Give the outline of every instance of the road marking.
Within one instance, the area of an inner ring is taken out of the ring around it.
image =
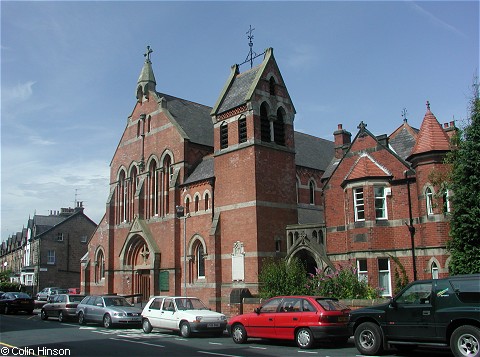
[[[216,342],[209,342],[209,344],[214,345],[224,345],[222,343]]]
[[[301,353],[314,354],[318,354],[318,352],[312,351],[307,351],[299,350],[296,352]],[[327,355],[326,357],[328,357]]]
[[[260,349],[265,350],[268,348],[265,347],[251,346],[248,347],[254,349]]]
[[[126,339],[110,338],[112,340],[122,341],[127,342],[139,344],[151,346],[156,347],[164,347],[166,346],[151,343],[139,341],[134,341]]]
[[[220,356],[233,357],[243,357],[238,355],[225,354],[212,352],[204,351],[198,351],[196,352],[210,355]]]
[[[87,327],[81,326],[83,327],[79,327],[79,329],[92,330],[97,330],[97,328],[93,327]]]

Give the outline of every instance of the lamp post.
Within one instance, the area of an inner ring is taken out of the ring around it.
[[[408,171],[407,169],[404,173],[406,181],[407,187],[408,200],[409,216],[409,224],[405,223],[407,226],[410,234],[411,244],[412,259],[413,271],[413,280],[416,281],[417,279],[416,258],[415,257],[415,242],[414,238],[416,229],[413,225],[412,204],[411,199],[410,186],[410,182],[408,178]]]
[[[187,297],[186,278],[186,271],[187,273],[186,266],[186,220],[188,217],[188,215],[185,215],[185,210],[183,206],[178,206],[177,204],[176,209],[176,214],[177,218],[183,218],[183,246],[184,250],[183,259],[183,273],[184,287],[184,291],[185,297]]]

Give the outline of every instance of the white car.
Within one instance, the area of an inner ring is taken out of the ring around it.
[[[166,329],[179,332],[182,337],[188,337],[193,333],[199,333],[203,332],[218,335],[222,335],[227,326],[227,319],[225,315],[211,310],[205,306],[201,300],[195,297],[182,297],[154,296],[148,302],[142,312],[142,328],[145,333],[149,333],[155,328]]]

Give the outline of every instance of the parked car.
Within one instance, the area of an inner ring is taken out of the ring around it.
[[[25,293],[21,292],[5,292],[0,297],[0,311],[5,314],[14,313],[20,311],[24,311],[28,313],[28,314],[32,314],[35,307],[35,300]]]
[[[181,336],[187,338],[193,333],[200,333],[204,332],[217,335],[222,335],[226,328],[227,320],[225,315],[211,310],[205,306],[201,300],[195,297],[181,297],[155,296],[149,300],[142,312],[142,328],[145,333],[149,333],[155,328],[167,329],[180,332]]]
[[[78,305],[76,309],[76,314],[81,325],[91,322],[101,323],[106,328],[110,328],[115,324],[141,324],[141,314],[142,310],[132,305],[122,296],[110,295],[105,295],[103,296],[86,296]]]
[[[61,288],[59,287],[46,287],[39,292],[37,293],[36,298],[39,301],[47,301],[49,296],[52,295],[52,290],[56,290]]]
[[[268,300],[260,307],[255,309],[253,313],[242,314],[232,318],[228,322],[227,329],[234,342],[239,344],[244,343],[251,337],[260,338],[294,340],[301,349],[311,348],[316,340],[327,340],[342,344],[346,343],[349,337],[348,324],[350,309],[334,298],[307,296],[278,296]]]
[[[349,326],[357,348],[363,355],[377,355],[391,346],[403,351],[414,349],[419,345],[444,346],[449,346],[455,356],[480,357],[480,274],[468,275],[452,276],[448,278],[416,281],[406,287],[388,303],[352,311]]]
[[[54,317],[58,319],[58,321],[62,322],[68,319],[73,319],[77,317],[76,312],[77,305],[80,303],[85,296],[83,295],[61,294],[56,295],[52,295],[49,299],[50,301],[46,304],[42,306],[41,313],[41,319],[46,320],[50,317]]]
[[[68,288],[68,294],[79,294],[81,293],[80,288]]]

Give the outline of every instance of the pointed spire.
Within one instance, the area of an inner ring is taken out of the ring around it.
[[[150,46],[147,46],[147,51],[144,53],[145,61],[138,80],[137,82],[136,97],[138,101],[142,101],[144,99],[148,99],[149,91],[156,91],[156,82],[152,67],[152,63],[150,59],[150,56],[153,51]]]
[[[433,113],[430,110],[430,104],[427,100],[427,110],[420,128],[417,138],[416,143],[412,151],[411,155],[415,155],[433,151],[446,151],[450,150],[450,141],[447,135]]]

